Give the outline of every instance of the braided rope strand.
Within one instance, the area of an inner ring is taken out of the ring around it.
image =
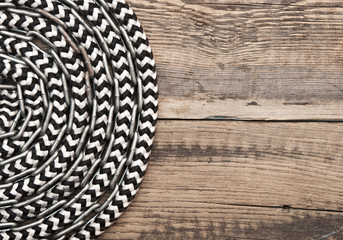
[[[120,216],[134,198],[145,174],[154,136],[157,118],[158,94],[156,71],[153,55],[146,36],[136,16],[124,0],[1,0],[0,5],[0,192],[0,239],[92,239],[98,236]],[[37,40],[45,44],[40,47],[36,45]]]

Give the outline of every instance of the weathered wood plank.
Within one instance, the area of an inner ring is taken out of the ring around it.
[[[268,208],[245,207],[221,205],[220,204],[196,202],[180,204],[171,200],[167,202],[162,202],[157,199],[147,200],[143,188],[136,200],[116,223],[98,238],[100,240],[129,239],[140,239],[159,240],[192,239],[196,240],[209,239],[240,239],[280,240],[301,239],[308,240],[313,239],[317,240],[321,239],[330,240],[343,238],[342,228],[343,222],[343,214],[326,212],[295,210],[287,210]]]
[[[163,121],[159,123],[149,176],[145,181],[150,190],[147,199],[151,199],[157,196],[162,200],[166,201],[177,194],[177,199],[180,203],[190,198],[210,202],[214,201],[219,204],[258,205],[267,206],[274,206],[289,205],[297,208],[343,210],[343,189],[341,183],[343,176],[343,123],[281,123],[277,122],[267,123],[263,122],[171,121]],[[170,196],[165,190],[170,190]]]
[[[326,119],[341,120],[341,106],[343,98],[343,37],[343,9],[339,1],[329,2],[309,1],[278,1],[274,4],[250,4],[254,3],[269,3],[273,1],[259,1],[241,0],[238,5],[233,1],[193,1],[170,0],[152,1],[129,1],[146,30],[156,57],[160,83],[160,118],[203,118],[215,116],[224,116],[237,119]],[[257,102],[260,107],[251,107],[250,102]],[[203,111],[198,110],[201,105]]]
[[[259,99],[255,99],[254,101],[246,100],[234,100],[230,99],[222,100],[217,100],[214,102],[207,100],[193,100],[189,98],[162,98],[160,100],[160,105],[159,118],[164,119],[176,118],[185,119],[202,119],[249,120],[312,120],[319,121],[323,120],[330,121],[330,120],[339,121],[343,121],[343,114],[341,110],[343,106],[343,102],[334,101],[323,104],[316,102],[304,102],[286,101]]]
[[[189,4],[216,4],[237,5],[284,5],[288,6],[291,5],[295,6],[297,5],[316,6],[330,6],[334,7],[339,6],[342,4],[342,0],[319,0],[321,1],[315,0],[182,0],[184,3]]]
[[[106,232],[100,239],[136,239],[140,236],[144,239],[184,239],[188,237],[195,239],[243,239],[317,239],[332,232],[339,232],[339,239],[343,238],[341,230],[343,223],[343,213],[335,213],[321,210],[343,211],[343,190],[341,183],[343,176],[343,123],[309,123],[303,122],[293,123],[271,122],[193,121],[160,121],[158,125],[156,139],[149,167],[138,196],[119,222]],[[291,207],[289,212],[287,206]]]

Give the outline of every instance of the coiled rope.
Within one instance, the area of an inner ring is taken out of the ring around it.
[[[0,0],[0,70],[1,74],[0,97],[0,239],[91,239],[99,235],[119,217],[133,199],[145,173],[154,135],[157,116],[157,85],[155,63],[146,37],[135,15],[123,0]]]

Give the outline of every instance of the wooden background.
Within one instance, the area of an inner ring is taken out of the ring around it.
[[[160,105],[157,133],[149,167],[138,195],[128,209],[114,225],[98,239],[307,239],[343,239],[343,101],[343,0],[138,0],[128,0],[146,31],[155,55],[159,75]]]

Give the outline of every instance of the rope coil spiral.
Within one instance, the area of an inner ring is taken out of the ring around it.
[[[92,239],[99,235],[115,221],[127,207],[137,192],[145,172],[152,145],[157,118],[158,95],[155,63],[148,41],[136,16],[124,0],[0,0],[0,189],[0,239]],[[38,47],[36,42],[44,43],[45,47]]]

